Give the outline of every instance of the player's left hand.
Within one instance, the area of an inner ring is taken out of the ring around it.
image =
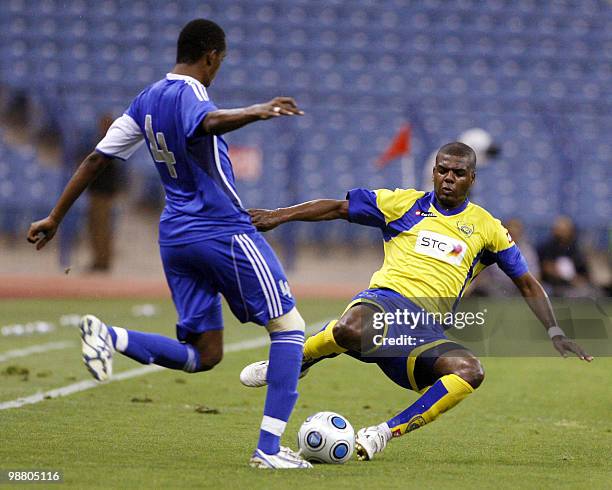
[[[555,348],[563,357],[567,357],[568,353],[572,352],[578,356],[582,360],[589,362],[593,361],[593,356],[586,353],[578,344],[564,336],[560,335],[553,337],[552,341]]]
[[[284,116],[302,115],[305,113],[298,108],[296,101],[290,97],[275,97],[275,98],[265,103],[253,105],[249,109],[257,118],[264,120],[275,117]]]
[[[262,209],[249,209],[248,211],[251,217],[252,223],[259,231],[268,231],[278,226],[281,222],[280,218],[274,210]]]

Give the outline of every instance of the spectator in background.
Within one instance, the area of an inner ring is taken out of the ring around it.
[[[30,143],[31,131],[30,132],[31,114],[31,105],[30,100],[25,92],[18,91],[11,94],[2,94],[0,117],[0,127],[3,131],[3,138],[9,145],[25,145]]]
[[[519,291],[514,284],[502,270],[496,266],[491,266],[486,269],[479,275],[478,280],[470,294],[481,296],[492,296],[496,297],[509,296],[518,296]],[[503,223],[511,236],[519,248],[528,265],[530,271],[536,279],[540,279],[540,268],[537,251],[530,241],[525,237],[523,224],[521,220],[517,218],[513,218]]]
[[[538,279],[540,279],[541,274],[538,254],[536,249],[525,235],[524,232],[524,226],[521,220],[517,218],[513,218],[504,223],[510,235],[519,247],[528,265],[530,272]]]
[[[91,272],[108,272],[112,267],[114,238],[112,220],[113,205],[117,195],[121,188],[123,176],[117,161],[113,160],[88,188],[89,194],[88,226],[92,257],[92,262],[89,268]],[[98,134],[94,141],[99,141],[106,133],[115,119],[109,114],[103,114],[98,121]]]
[[[551,232],[551,237],[539,247],[538,251],[542,273],[542,282],[549,287],[554,296],[567,297],[591,296],[596,292],[590,282],[585,258],[578,246],[574,222],[568,216],[559,216],[554,223]]]

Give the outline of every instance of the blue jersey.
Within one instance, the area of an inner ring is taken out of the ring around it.
[[[191,77],[170,73],[162,80],[148,87],[137,96],[124,114],[116,120],[95,150],[112,158],[128,159],[145,141],[165,187],[166,205],[160,220],[159,238],[162,263],[178,314],[177,333],[180,340],[188,342],[205,331],[223,328],[220,294],[225,297],[231,310],[241,322],[251,321],[262,325],[291,311],[295,305],[284,271],[274,252],[254,227],[237,194],[227,145],[222,137],[204,133],[201,123],[208,113],[216,110],[203,85]]]
[[[128,156],[127,141],[135,142],[136,134],[130,139],[125,133],[136,132],[137,126],[141,142],[143,135],[160,176],[166,193],[166,204],[160,219],[159,238],[160,245],[175,245],[239,233],[248,233],[255,230],[235,188],[235,180],[226,142],[221,136],[203,133],[202,122],[208,113],[218,109],[210,99],[204,86],[192,77],[168,73],[167,77],[146,88],[135,98],[122,118],[113,124],[119,126],[124,134],[113,139],[113,127],[96,148],[101,153],[120,158]],[[120,145],[121,136],[126,140]]]

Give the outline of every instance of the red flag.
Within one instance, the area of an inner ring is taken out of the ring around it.
[[[409,124],[404,124],[400,129],[389,146],[383,154],[378,158],[376,163],[379,168],[386,166],[391,161],[402,156],[410,153],[411,137],[411,128]]]

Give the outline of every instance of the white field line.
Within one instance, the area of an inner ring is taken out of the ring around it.
[[[29,355],[42,353],[54,350],[60,350],[72,347],[78,345],[73,341],[62,341],[60,342],[52,342],[34,345],[21,349],[10,350],[0,354],[0,362],[4,362],[12,359],[29,356]]]
[[[4,402],[0,402],[0,410],[4,410],[14,408],[19,408],[25,405],[38,403],[46,399],[49,399],[66,396],[98,387],[113,382],[120,381],[148,374],[153,372],[165,370],[165,368],[155,365],[146,365],[141,367],[115,374],[110,380],[104,383],[99,383],[92,380],[86,380],[44,392],[40,392],[29,396]],[[259,338],[229,344],[224,347],[224,352],[228,353],[249,350],[269,345],[269,337],[257,337]],[[312,332],[319,330],[328,320],[323,320],[311,326],[307,331]]]

